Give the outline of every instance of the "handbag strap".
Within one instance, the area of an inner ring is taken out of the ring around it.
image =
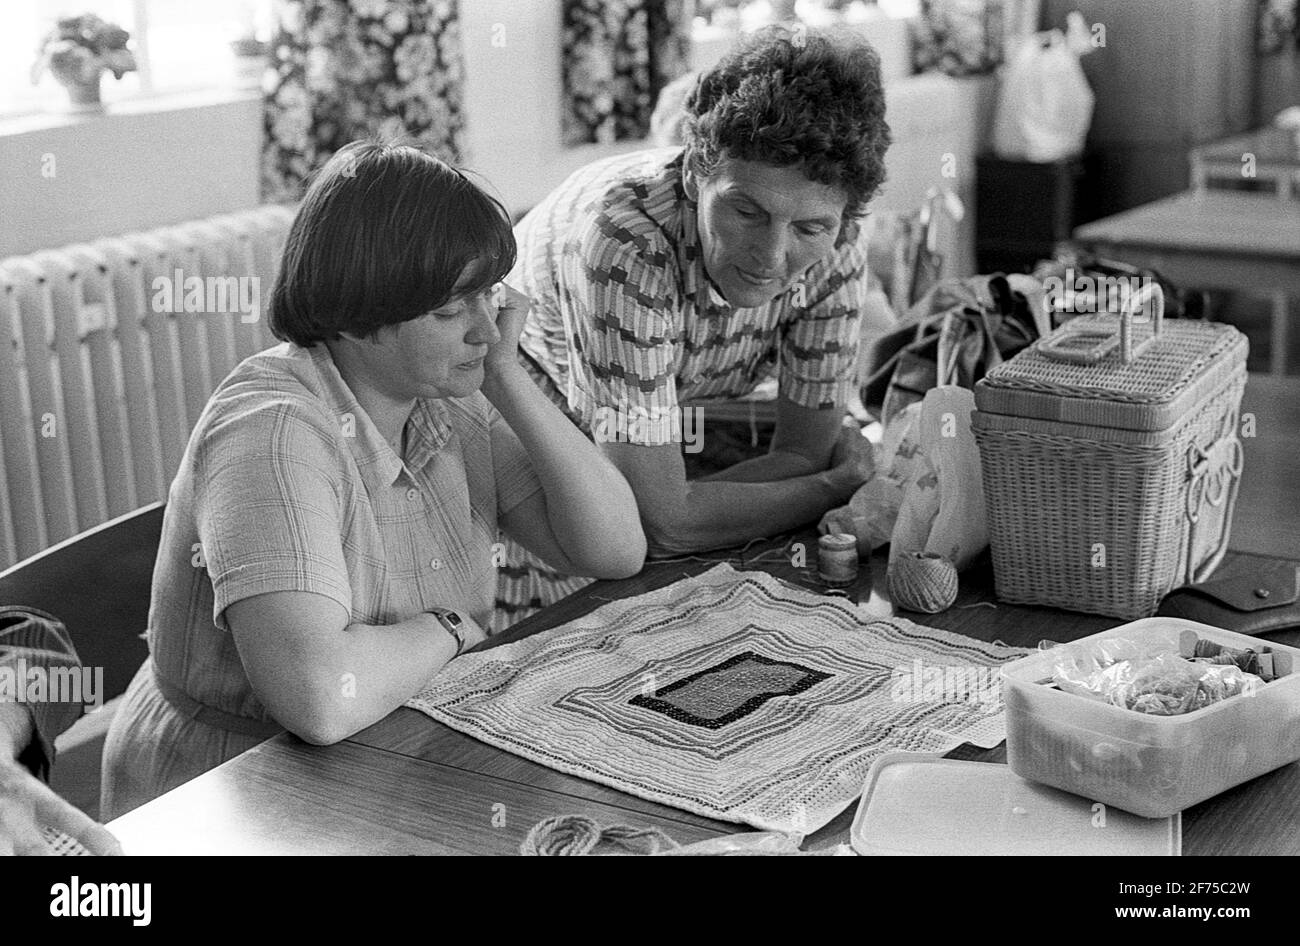
[[[936,385],[949,385],[957,372],[957,362],[960,344],[961,325],[955,324],[952,309],[944,312],[938,336],[938,342],[936,372]]]

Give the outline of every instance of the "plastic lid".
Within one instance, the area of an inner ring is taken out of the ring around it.
[[[1177,856],[1181,850],[1181,814],[1159,819],[1144,818],[1018,777],[1007,765],[951,760],[924,753],[890,752],[879,758],[871,768],[851,831],[851,846],[862,855],[1014,855]]]

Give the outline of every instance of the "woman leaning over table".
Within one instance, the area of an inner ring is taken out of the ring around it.
[[[334,744],[402,705],[463,649],[482,642],[493,605],[498,528],[561,570],[598,577],[624,577],[640,570],[646,549],[633,495],[620,474],[545,397],[517,362],[517,340],[529,302],[517,292],[493,288],[514,263],[515,243],[505,209],[458,171],[410,147],[355,142],[335,156],[312,184],[291,227],[271,303],[271,328],[285,343],[246,360],[217,388],[197,424],[170,492],[154,581],[149,631],[150,657],[135,677],[106,744],[102,802],[105,819],[116,817],[285,729],[314,744]]]

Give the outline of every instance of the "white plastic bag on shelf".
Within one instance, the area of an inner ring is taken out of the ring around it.
[[[1058,30],[1030,36],[1021,45],[1003,71],[994,128],[994,150],[998,156],[1006,159],[1048,162],[1074,157],[1082,152],[1093,111],[1095,99],[1078,58],[1092,49],[1088,31],[1080,13],[1070,13],[1069,37]]]

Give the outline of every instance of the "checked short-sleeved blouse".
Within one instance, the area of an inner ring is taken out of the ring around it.
[[[265,592],[294,591],[320,593],[338,602],[354,622],[389,625],[436,606],[461,609],[488,627],[495,598],[498,519],[541,487],[518,439],[481,393],[462,399],[419,399],[407,424],[405,461],[395,453],[357,402],[322,344],[308,349],[284,344],[243,361],[217,388],[195,427],[169,495],[154,581],[148,632],[150,653],[114,722],[105,755],[105,805],[119,813],[227,759],[265,737],[257,728],[275,726],[251,687],[223,615],[230,603]],[[158,681],[195,704],[251,723],[243,734],[190,719],[163,696]]]

